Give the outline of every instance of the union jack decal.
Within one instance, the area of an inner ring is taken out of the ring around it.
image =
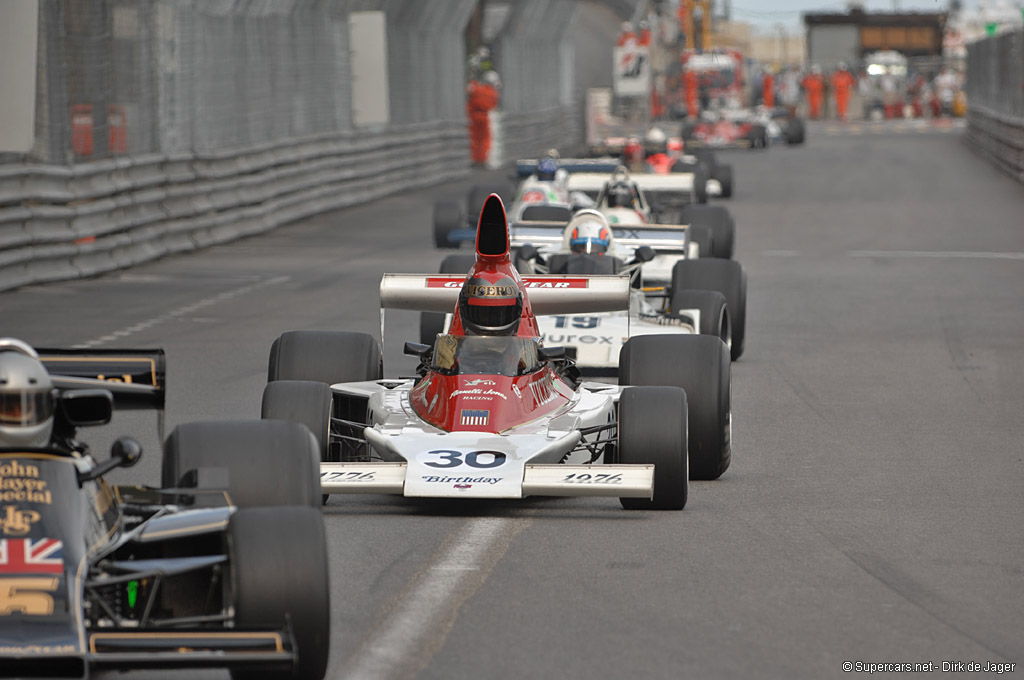
[[[478,426],[487,425],[489,420],[489,410],[471,410],[463,409],[461,412],[461,424],[464,425]]]
[[[54,539],[45,538],[41,539],[0,539],[0,573],[32,574],[41,573],[49,573],[60,574],[64,570],[62,541]]]

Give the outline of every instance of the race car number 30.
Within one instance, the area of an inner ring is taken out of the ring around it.
[[[481,451],[465,452],[453,450],[433,450],[417,455],[418,460],[423,464],[432,468],[445,469],[455,468],[464,465],[479,469],[486,469],[499,467],[506,462],[506,455],[500,452],[490,451]]]

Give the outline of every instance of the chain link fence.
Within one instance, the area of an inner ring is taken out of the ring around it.
[[[975,42],[968,47],[966,86],[969,104],[967,141],[975,150],[1001,169],[1024,183],[1024,28]]]

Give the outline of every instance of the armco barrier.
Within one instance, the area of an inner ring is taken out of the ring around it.
[[[197,155],[123,157],[72,166],[18,164],[0,165],[0,291],[28,284],[91,276],[177,253],[257,234],[311,215],[368,201],[405,189],[423,187],[468,173],[467,131],[462,123],[428,123],[396,127],[374,134],[361,133],[325,134],[236,150]]]
[[[972,148],[999,168],[1024,184],[1024,119],[1002,114],[984,107],[972,105],[968,113],[968,127],[965,139]]]

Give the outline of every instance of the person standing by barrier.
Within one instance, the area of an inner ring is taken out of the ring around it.
[[[816,120],[821,117],[824,97],[824,79],[819,65],[813,65],[810,72],[803,78],[802,85],[806,93],[809,112],[807,116],[811,119]]]
[[[847,68],[846,63],[840,62],[836,71],[832,74],[831,81],[838,116],[841,121],[847,121],[847,113],[851,91],[856,84],[856,80],[852,74]]]
[[[773,73],[771,69],[766,69],[763,77],[762,86],[763,105],[769,108],[774,108],[775,104],[775,81]]]
[[[683,77],[684,91],[688,117],[694,120],[699,116],[700,108],[699,110],[698,90],[699,84],[697,74],[691,70],[685,70]]]
[[[491,134],[489,120],[489,112],[498,106],[500,79],[495,71],[486,71],[480,81],[471,81],[467,88],[467,112],[469,120],[471,156],[474,165],[483,166],[486,162],[491,143]]]

